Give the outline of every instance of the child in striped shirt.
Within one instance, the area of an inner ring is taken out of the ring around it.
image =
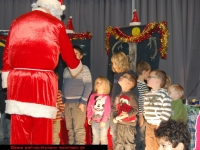
[[[145,129],[146,123],[144,119],[143,113],[144,101],[144,94],[149,91],[149,87],[148,89],[147,85],[145,81],[148,79],[151,70],[151,66],[146,62],[144,61],[142,61],[137,64],[136,72],[138,76],[137,81],[137,85],[139,93],[138,105],[139,107],[139,114],[137,115],[138,119],[138,122],[136,127],[137,133],[135,139],[136,146],[135,149],[138,150],[144,150],[145,148]]]
[[[167,76],[165,72],[159,69],[151,71],[147,81],[147,87],[148,85],[151,89],[151,91],[145,94],[144,99],[144,116],[146,120],[146,137],[145,135],[146,146],[145,150],[157,150],[159,147],[157,140],[155,136],[154,130],[158,128],[162,120],[166,120],[166,121],[170,118],[172,110],[171,105],[172,100],[167,92],[167,90],[163,88],[165,85],[167,78]]]

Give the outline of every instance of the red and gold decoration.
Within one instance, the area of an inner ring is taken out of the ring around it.
[[[82,40],[91,39],[92,38],[92,34],[89,32],[85,32],[87,33],[75,33],[69,34],[71,33],[67,34],[69,38],[71,41],[74,40]],[[7,36],[1,35],[0,34],[0,39],[4,41],[6,41]]]
[[[0,39],[4,41],[6,41],[7,36],[3,35],[0,34]]]
[[[137,34],[133,34],[133,36],[130,36],[123,33],[118,27],[114,28],[115,27],[110,26],[106,29],[106,33],[105,44],[106,42],[105,48],[108,55],[110,51],[110,36],[112,35],[117,40],[119,40],[126,43],[130,42],[131,43],[135,43],[142,42],[142,41],[147,39],[151,37],[153,33],[158,32],[160,36],[160,38],[159,40],[161,44],[160,43],[160,47],[158,50],[160,53],[161,58],[166,59],[167,57],[167,55],[168,39],[169,33],[167,27],[167,23],[166,22],[162,22],[158,23],[156,22],[151,23],[147,24],[142,32],[138,31]]]
[[[71,33],[67,34],[69,38],[71,41],[74,40],[82,40],[91,39],[92,38],[92,34],[89,32],[85,32],[87,33]]]

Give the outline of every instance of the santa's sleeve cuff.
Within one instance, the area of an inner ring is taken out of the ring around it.
[[[72,77],[76,77],[82,70],[83,66],[82,67],[82,62],[80,60],[80,62],[76,68],[72,69],[69,67],[68,67]]]
[[[10,71],[6,72],[2,72],[2,88],[7,88],[7,80],[9,72]]]

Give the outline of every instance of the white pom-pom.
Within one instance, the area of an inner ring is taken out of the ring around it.
[[[61,10],[65,10],[66,8],[66,6],[65,5],[61,5]]]

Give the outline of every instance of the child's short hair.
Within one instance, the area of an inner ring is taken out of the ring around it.
[[[152,71],[153,72],[155,72],[156,77],[160,79],[161,81],[160,87],[163,88],[164,87],[166,83],[167,77],[166,73],[162,70],[157,69]]]
[[[184,150],[189,150],[190,146],[190,137],[191,139],[190,133],[188,129],[188,125],[183,122],[177,121],[170,119],[167,121],[163,121],[161,122],[159,127],[155,131],[155,136],[160,139],[161,138],[162,138],[166,141],[169,141],[172,145],[173,148],[176,148],[180,142],[181,143],[184,145]]]
[[[169,89],[168,88],[171,84],[171,80],[170,76],[166,75],[166,82],[163,88],[165,89]]]
[[[111,62],[113,63],[114,62],[118,65],[120,72],[128,71],[130,69],[130,65],[128,59],[128,57],[122,52],[116,52],[118,53],[114,53],[111,58]],[[112,71],[115,72],[116,72],[113,68],[112,66]]]
[[[107,78],[100,76],[95,80],[94,87],[94,91],[96,94],[97,90],[96,88],[97,80],[101,80],[101,82],[105,84],[104,94],[109,94],[110,92],[111,85],[109,80]]]
[[[132,90],[137,84],[137,79],[130,73],[125,73],[130,75],[130,79],[129,79],[131,82],[132,83],[131,88]]]
[[[142,75],[142,73],[145,69],[145,71],[151,70],[151,66],[149,65],[150,64],[144,61],[142,61],[138,63],[137,66],[136,71],[137,75]]]
[[[175,91],[179,93],[180,97],[180,98],[184,98],[184,89],[181,85],[177,84],[173,84],[169,86],[169,88],[173,88]]]
[[[78,46],[74,45],[73,48],[73,49],[77,49],[75,50],[79,51],[80,54],[83,55],[83,49]]]

